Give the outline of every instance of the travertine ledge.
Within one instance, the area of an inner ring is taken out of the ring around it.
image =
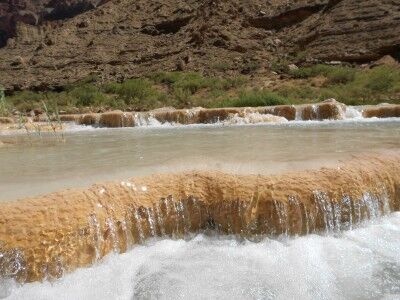
[[[97,184],[82,190],[68,190],[39,197],[0,204],[0,275],[7,277],[16,277],[20,282],[34,281],[58,277],[79,267],[88,266],[112,251],[124,252],[132,245],[141,243],[150,237],[161,236],[177,238],[204,230],[215,230],[222,234],[239,234],[243,236],[288,234],[292,235],[326,231],[337,231],[349,229],[361,221],[400,209],[400,151],[378,155],[357,157],[335,168],[323,168],[317,171],[298,172],[272,176],[250,175],[235,175],[216,172],[192,172],[133,178],[125,182]]]
[[[78,115],[64,115],[60,116],[62,122],[73,122],[83,125],[90,125],[102,127],[131,127],[149,125],[155,122],[162,124],[166,123],[187,125],[192,124],[208,124],[222,122],[235,124],[238,119],[246,119],[247,122],[252,123],[270,122],[277,123],[290,121],[329,120],[341,120],[346,118],[346,111],[350,108],[345,105],[332,99],[316,104],[292,105],[284,105],[264,107],[219,108],[211,109],[198,108],[188,109],[164,109],[147,112],[128,112],[116,111],[101,113],[94,113]],[[377,106],[368,106],[358,113],[360,117],[369,118],[376,117],[381,118],[396,117],[400,117],[400,105],[381,105]]]

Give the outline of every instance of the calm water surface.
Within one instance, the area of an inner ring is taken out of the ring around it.
[[[0,201],[8,200],[37,195],[72,187],[84,187],[98,181],[126,179],[128,177],[163,172],[174,172],[197,169],[209,169],[240,173],[258,173],[269,174],[293,170],[299,170],[335,164],[339,160],[364,152],[376,152],[389,149],[400,149],[400,121],[386,120],[352,122],[302,122],[277,125],[237,126],[217,126],[107,129],[91,129],[69,132],[64,135],[64,141],[51,135],[0,135],[0,141],[13,144],[0,148]]]

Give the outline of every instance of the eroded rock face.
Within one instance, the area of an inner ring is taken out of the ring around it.
[[[363,1],[341,0],[286,1],[272,0],[267,2],[259,0],[244,1],[240,0],[224,1],[204,0],[200,1],[144,0],[114,0],[100,6],[104,1],[44,1],[38,1],[35,9],[18,8],[17,17],[9,13],[9,3],[3,3],[0,29],[4,45],[5,32],[15,31],[15,38],[7,40],[8,46],[0,49],[0,81],[8,90],[32,88],[39,89],[57,88],[94,74],[102,80],[122,80],[162,70],[203,71],[215,74],[217,65],[223,63],[226,70],[230,74],[265,72],[270,69],[273,60],[286,54],[304,51],[310,58],[324,60],[354,61],[359,62],[377,59],[388,53],[398,60],[400,24],[399,0],[369,0]],[[21,57],[27,64],[15,64],[15,57]],[[22,20],[15,26],[17,18],[29,18]],[[50,11],[45,7],[56,7]],[[58,21],[41,21],[45,19]]]
[[[243,236],[317,233],[323,231],[334,232],[353,228],[357,223],[400,209],[400,152],[394,152],[387,155],[358,157],[337,168],[269,176],[253,175],[235,175],[216,172],[192,172],[181,174],[168,174],[137,178],[118,183],[97,184],[86,190],[69,190],[40,197],[0,204],[0,276],[15,277],[21,281],[36,281],[45,278],[56,278],[79,267],[90,265],[112,251],[124,252],[129,245],[141,243],[150,237],[162,236],[179,238],[190,232],[194,233],[204,230],[214,230],[222,234],[238,234]]]
[[[48,20],[62,20],[73,17],[86,11],[94,8],[108,1],[106,0],[56,0],[3,0],[0,3],[0,47],[5,46],[9,38],[13,38],[17,35],[17,31],[16,27],[18,22],[37,26]]]
[[[380,1],[372,0],[357,1],[349,0],[336,0],[334,1],[329,1],[329,4],[316,14],[300,25],[299,28],[287,32],[290,39],[294,38],[294,42],[301,50],[306,50],[309,55],[313,57],[325,60],[354,61],[363,62],[376,60],[385,55],[391,55],[400,60],[400,0],[384,0]]]

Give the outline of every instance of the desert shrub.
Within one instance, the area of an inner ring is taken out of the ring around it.
[[[327,84],[333,84],[331,85],[338,84],[346,84],[355,80],[356,73],[355,69],[347,67],[334,67],[328,69],[325,75],[328,79]]]
[[[103,84],[101,87],[101,91],[108,94],[118,94],[119,90],[121,86],[121,84],[114,82],[108,82],[110,83]]]
[[[43,100],[43,98],[42,94],[31,91],[20,91],[22,92],[18,92],[11,96],[10,98],[13,103],[17,105],[20,103],[27,102],[37,102]]]
[[[261,66],[260,62],[256,61],[248,61],[250,62],[246,62],[243,66],[243,70],[242,73],[245,74],[253,73],[261,68]]]
[[[267,106],[287,104],[289,100],[275,93],[269,91],[263,90],[255,90],[257,89],[249,91],[243,91],[240,93],[238,98],[232,98],[223,100],[218,102],[211,105],[213,107],[246,107]]]
[[[213,69],[214,69],[221,72],[225,72],[231,69],[233,67],[227,62],[220,61],[222,62],[218,62],[212,65]]]
[[[289,86],[287,85],[283,85],[275,92],[279,95],[290,100],[291,103],[295,103],[314,102],[317,100],[318,96],[317,89],[312,87],[308,85],[293,85]]]
[[[159,72],[149,76],[151,80],[152,80],[156,83],[160,83],[164,84],[171,85],[177,82],[183,80],[189,73],[188,77],[189,75],[194,73],[174,72]]]
[[[95,85],[91,84],[84,84],[79,86],[72,89],[69,94],[74,98],[76,99],[75,104],[78,106],[92,106],[101,105],[108,101],[106,97]]]
[[[387,92],[394,87],[396,80],[400,80],[399,71],[397,73],[389,68],[385,67],[380,67],[371,70],[367,73],[369,73],[365,81],[365,86],[372,91],[377,92]]]
[[[152,86],[151,82],[146,79],[132,79],[124,82],[120,85],[117,91],[118,95],[122,97],[125,101],[125,103],[130,104],[141,100],[145,100],[155,95],[156,93]]]
[[[25,112],[29,111],[33,109],[40,108],[41,104],[41,101],[45,99],[43,95],[44,94],[34,92],[32,91],[20,91],[22,92],[17,92],[7,98],[7,105],[11,110],[11,107],[21,112]]]
[[[174,101],[173,105],[178,107],[182,107],[184,106],[189,102],[192,95],[191,94],[188,90],[183,89],[179,88],[177,88],[173,90],[173,95]]]
[[[226,91],[231,89],[238,88],[242,86],[246,83],[247,83],[247,79],[243,76],[235,76],[237,77],[219,78],[209,78],[207,81],[206,87],[210,89],[212,92],[221,91]]]
[[[174,82],[170,85],[174,91],[179,90],[184,91],[184,93],[188,93],[192,95],[198,92],[200,89],[207,88],[213,85],[217,79],[213,78],[206,78],[201,75],[202,74],[196,73],[184,73],[180,72],[178,77],[176,77]]]
[[[327,81],[327,85],[346,84],[355,80],[356,76],[356,70],[353,68],[342,66],[332,66],[319,64],[314,66],[306,67],[302,67],[296,70],[289,71],[293,77],[301,79],[305,79],[318,76],[324,76],[328,79]]]

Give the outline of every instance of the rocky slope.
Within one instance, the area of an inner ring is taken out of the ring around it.
[[[96,7],[108,1],[106,0],[64,0],[60,1],[50,0],[0,0],[0,47],[5,46],[8,39],[16,36],[17,23],[20,22],[32,25],[41,25],[45,22],[51,20],[61,20],[70,18],[83,12]]]
[[[364,62],[377,59],[386,54],[399,58],[400,44],[400,0],[367,0],[361,1],[343,0],[285,1],[237,0],[223,1],[201,0],[178,1],[164,0],[114,0],[106,2],[88,1],[34,1],[31,9],[37,17],[30,20],[21,17],[25,8],[11,14],[15,23],[15,37],[7,39],[7,45],[0,50],[0,81],[8,90],[33,89],[60,89],[68,83],[82,79],[90,75],[96,75],[102,80],[121,80],[146,74],[155,71],[187,70],[214,73],[222,72],[231,74],[268,73],[277,61],[290,61],[294,56],[301,60],[310,60]],[[0,10],[2,25],[9,16],[5,11],[10,11],[10,4],[3,3]]]

